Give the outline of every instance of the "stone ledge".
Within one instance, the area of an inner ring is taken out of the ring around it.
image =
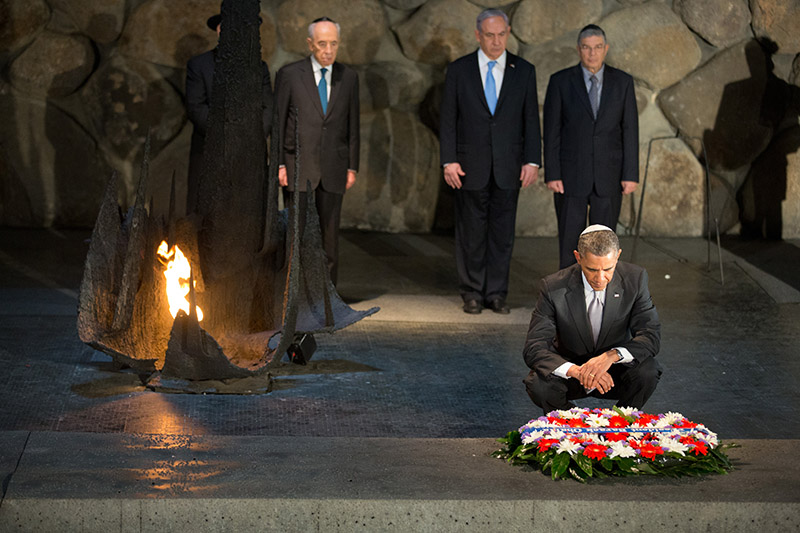
[[[800,466],[790,459],[800,440],[745,440],[729,452],[737,468],[728,475],[676,479],[636,478],[602,480],[583,485],[570,480],[555,482],[537,472],[508,465],[488,455],[498,446],[493,439],[423,439],[183,436],[35,432],[25,441],[17,431],[0,435],[8,446],[2,453],[3,464],[14,467],[4,472],[7,488],[0,510],[0,531],[259,531],[272,529],[284,531],[409,531],[489,530],[564,531],[601,525],[626,530],[661,529],[724,531],[787,530],[800,525]]]

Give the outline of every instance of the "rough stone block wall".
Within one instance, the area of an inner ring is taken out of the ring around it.
[[[665,236],[703,235],[707,204],[723,231],[800,238],[800,166],[798,124],[800,109],[800,3],[790,0],[503,0],[499,6],[509,14],[512,30],[508,48],[536,65],[541,107],[550,74],[577,63],[576,32],[587,23],[596,23],[605,29],[611,47],[607,61],[635,77],[640,118],[640,179],[648,179],[641,227],[643,234]],[[152,190],[154,209],[165,209],[173,173],[181,199],[185,194],[191,126],[182,107],[186,60],[214,46],[217,36],[204,25],[207,18],[219,11],[219,0],[0,0],[0,225],[36,227],[91,227],[112,168],[119,172],[125,187],[118,192],[123,203],[132,199],[147,130],[152,136],[152,171],[161,176]],[[438,158],[438,111],[446,63],[477,48],[473,23],[486,2],[475,0],[262,0],[262,54],[273,74],[285,63],[306,56],[307,23],[326,14],[342,25],[340,60],[358,69],[361,86],[362,167],[356,188],[346,194],[342,226],[387,231],[428,232],[435,226],[447,228],[450,196],[443,186]],[[517,228],[519,235],[555,235],[556,229],[552,196],[541,182],[521,193]],[[631,230],[640,204],[639,193],[625,199],[620,230]],[[711,195],[705,194],[706,163],[710,171]]]

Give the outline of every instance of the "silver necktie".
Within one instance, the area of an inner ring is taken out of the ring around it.
[[[588,309],[588,317],[591,325],[594,343],[596,347],[602,322],[603,308],[603,303],[601,300],[601,293],[598,291],[594,291],[594,297],[590,303]]]
[[[591,86],[590,85],[589,95],[590,103],[593,113],[593,115],[596,119],[599,106],[599,81],[593,74],[590,78]]]

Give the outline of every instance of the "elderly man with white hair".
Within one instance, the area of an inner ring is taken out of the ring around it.
[[[648,275],[643,267],[619,261],[621,251],[616,234],[607,226],[593,225],[584,230],[573,253],[577,263],[544,278],[541,283],[539,297],[532,316],[523,353],[526,364],[532,369],[524,381],[529,397],[546,412],[574,407],[571,400],[588,396],[617,400],[617,406],[641,408],[653,393],[661,376],[661,369],[655,358],[660,346],[660,322],[648,288]]]

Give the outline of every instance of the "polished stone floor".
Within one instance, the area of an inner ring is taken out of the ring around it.
[[[521,381],[527,370],[520,354],[539,279],[557,268],[555,238],[518,238],[511,273],[511,315],[461,313],[456,287],[451,237],[434,235],[393,235],[347,231],[342,237],[339,293],[355,308],[382,306],[380,313],[333,335],[317,335],[318,348],[308,368],[286,364],[277,371],[272,393],[248,396],[165,394],[147,391],[136,374],[116,369],[109,357],[79,342],[76,330],[77,293],[87,246],[88,231],[0,230],[0,431],[68,431],[178,435],[390,437],[496,437],[540,414],[527,397]],[[758,257],[744,248],[722,254],[725,284],[721,283],[717,251],[701,239],[644,239],[636,243],[636,261],[648,268],[652,293],[663,323],[661,361],[665,373],[646,410],[653,412],[678,411],[718,432],[722,438],[800,438],[800,392],[800,295],[795,261],[798,242],[781,242],[784,252],[771,251],[769,268],[758,267]],[[623,259],[631,260],[634,242],[623,238]],[[582,405],[605,405],[592,399]]]

